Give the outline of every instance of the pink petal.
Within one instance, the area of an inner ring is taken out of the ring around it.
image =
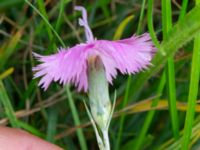
[[[100,55],[100,56],[105,67],[107,79],[110,83],[113,80],[110,78],[114,78],[117,74],[116,69],[118,69],[121,73],[126,74],[136,73],[142,70],[147,68],[151,63],[150,62],[152,58],[154,53],[156,50],[151,41],[149,34],[143,34],[143,35],[136,37],[138,36],[133,36],[130,38],[122,40],[115,41],[111,41],[103,40],[96,41],[95,49],[99,51]]]
[[[62,84],[67,84],[71,83],[76,84],[74,85],[78,87],[78,90],[84,89],[82,90],[87,91],[88,87],[87,76],[87,59],[90,47],[92,47],[88,44],[80,44],[76,46],[67,50],[65,49],[61,49],[55,54],[47,56],[43,56],[36,54],[33,55],[42,63],[32,69],[37,73],[34,74],[34,78],[41,77],[42,77],[39,83],[42,87],[46,90],[51,82],[54,81],[58,81]]]

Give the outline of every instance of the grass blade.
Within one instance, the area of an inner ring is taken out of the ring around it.
[[[139,136],[136,142],[134,150],[140,150],[141,147],[143,143],[147,132],[151,124],[153,118],[155,114],[156,110],[152,110],[150,111],[149,111],[145,119],[144,124],[141,131],[140,132]],[[160,82],[158,86],[158,88],[156,94],[159,95],[156,99],[153,100],[151,107],[154,107],[158,105],[159,99],[162,94],[166,81],[166,74],[167,73],[163,72]]]
[[[136,96],[140,93],[145,82],[154,74],[161,69],[164,63],[165,63],[169,56],[173,55],[178,49],[191,40],[197,35],[200,33],[200,24],[199,20],[200,12],[200,5],[197,5],[196,7],[191,10],[188,14],[173,27],[169,33],[169,37],[171,37],[163,41],[159,47],[160,47],[161,51],[157,52],[152,62],[153,66],[147,71],[143,73],[138,74],[137,79],[131,87],[132,92],[133,91],[137,91],[137,93],[135,93],[135,97]],[[148,0],[149,4],[148,7],[153,7],[152,6],[152,0]],[[161,52],[162,50],[165,54],[163,56],[163,53]],[[149,25],[149,30],[151,29]],[[150,31],[150,35],[152,35],[151,33]]]
[[[78,126],[80,125],[80,121],[77,110],[75,106],[74,101],[73,101],[71,93],[68,86],[66,86],[65,89],[68,97],[68,101],[70,106],[70,108],[72,112],[73,117],[75,125]],[[84,137],[83,132],[81,128],[77,129],[77,134],[79,141],[81,149],[82,150],[87,150],[87,147],[86,142]]]
[[[6,70],[6,71],[0,74],[0,80],[4,79],[5,78],[14,72],[14,68],[12,67]]]
[[[171,56],[169,56],[166,69],[166,75],[168,88],[169,106],[170,113],[172,126],[173,132],[175,138],[178,139],[179,135],[179,125],[178,114],[176,106],[176,90],[175,79],[175,75],[174,64],[173,55]],[[168,34],[172,27],[171,5],[171,1],[167,0],[162,0],[162,18],[163,38],[164,40],[169,37],[167,36],[170,34]]]
[[[185,15],[187,11],[188,0],[183,0],[182,3],[181,12],[180,10],[179,20],[183,19],[183,18]]]
[[[21,38],[23,33],[23,29],[20,29],[20,30],[16,32],[8,42],[9,43],[4,43],[0,48],[0,68],[2,68],[6,63],[11,56],[15,51],[18,44]]]
[[[57,124],[58,116],[58,112],[57,108],[53,108],[51,109],[50,110],[48,116],[48,120],[47,135],[46,140],[48,140],[50,142],[54,143],[54,139],[55,141],[54,137],[56,134]]]
[[[120,24],[120,25],[117,30],[114,36],[114,40],[120,39],[122,35],[122,32],[127,24],[132,20],[134,16],[132,15],[128,17]],[[119,129],[117,137],[116,144],[114,148],[116,150],[118,150],[120,146],[122,136],[124,120],[125,120],[125,114],[121,114],[123,115],[120,118]],[[132,80],[131,76],[128,76],[128,78],[126,86],[125,94],[124,99],[122,104],[122,108],[123,108],[127,105],[129,96],[131,82]],[[141,22],[143,18],[144,14],[143,16],[144,12],[145,0],[143,0],[142,8],[141,10],[139,22],[138,27],[137,33],[138,32],[139,34]]]
[[[20,128],[24,129],[29,132],[35,135],[36,136],[37,136],[41,138],[45,138],[45,134],[44,134],[40,131],[34,127],[22,121],[18,120],[17,121],[17,122],[20,127]]]
[[[4,87],[4,85],[1,79],[0,82],[0,101],[3,105],[5,110],[6,115],[8,118],[10,122],[12,127],[19,127],[17,121],[17,119],[14,113],[14,111],[9,98],[6,91]]]
[[[42,18],[48,26],[53,32],[58,39],[62,46],[65,47],[66,47],[64,43],[61,38],[56,31],[45,17],[38,9],[27,0],[24,1],[30,6],[30,7],[34,9],[34,11],[36,11]]]
[[[44,18],[47,20],[48,20],[48,16],[46,11],[44,1],[42,0],[37,0],[38,6],[39,6],[39,10]],[[46,25],[46,21],[45,23],[47,32],[50,40],[52,40],[53,36],[52,32],[49,27],[47,23]]]
[[[188,105],[185,122],[184,129],[183,139],[182,144],[182,150],[188,150],[189,146],[190,139],[192,131],[193,123],[195,112],[196,99],[197,97],[199,84],[200,68],[199,66],[200,62],[200,33],[194,40],[194,44],[192,60],[191,72],[190,81],[189,92],[188,101]],[[196,4],[200,4],[200,0],[196,0]]]

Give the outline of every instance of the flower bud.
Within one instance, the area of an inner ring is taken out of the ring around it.
[[[111,103],[109,98],[108,83],[106,77],[105,70],[103,64],[101,60],[98,56],[93,56],[95,57],[90,57],[88,65],[89,67],[88,71],[89,77],[88,82],[89,80],[89,95],[90,107],[92,115],[96,123],[102,131],[108,127],[108,124],[111,112]]]

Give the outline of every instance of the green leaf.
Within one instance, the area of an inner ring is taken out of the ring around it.
[[[143,86],[146,81],[153,75],[162,68],[164,63],[167,61],[168,57],[172,55],[180,48],[185,44],[191,40],[199,33],[200,33],[200,23],[199,19],[200,13],[200,5],[199,5],[194,8],[181,20],[173,27],[169,33],[169,37],[161,43],[160,48],[162,50],[165,52],[165,55],[159,51],[160,52],[157,52],[152,62],[153,66],[146,71],[146,72],[138,74],[138,77],[136,81],[135,79],[133,86],[131,87],[132,91],[137,91],[139,92],[137,94],[134,92],[136,97],[139,93],[140,93]]]
[[[0,81],[0,101],[3,105],[5,110],[6,115],[8,118],[13,128],[14,127],[18,127],[17,119],[14,113],[14,111],[9,98],[6,91],[4,87],[4,85],[1,79]]]

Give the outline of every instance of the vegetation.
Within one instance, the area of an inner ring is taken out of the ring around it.
[[[193,1],[183,0],[181,2],[177,0],[126,0],[128,1],[118,0],[114,1],[106,0],[81,1],[65,0],[54,1],[48,0],[39,0],[35,1],[27,0],[1,0],[0,3],[0,44],[0,125],[4,125],[23,129],[35,135],[66,149],[74,150],[79,149],[85,150],[94,149],[98,149],[95,135],[87,114],[83,101],[88,99],[87,94],[82,92],[78,93],[74,87],[66,85],[62,86],[57,83],[51,84],[47,91],[43,91],[38,85],[38,79],[33,79],[33,73],[32,69],[37,63],[32,54],[34,52],[45,55],[55,53],[59,47],[70,47],[74,45],[85,41],[83,30],[78,24],[78,18],[81,14],[73,9],[75,5],[81,5],[87,8],[89,23],[95,36],[99,39],[115,40],[129,37],[134,34],[141,34],[149,32],[154,43],[158,49],[152,62],[152,66],[138,74],[129,76],[118,75],[113,84],[109,86],[110,95],[112,101],[116,90],[117,96],[115,110],[109,131],[110,137],[111,149],[116,150],[164,149],[171,150],[176,150],[199,149],[200,145],[199,139],[200,131],[200,118],[198,114],[200,107],[198,103],[199,94],[200,52],[200,0]]]

